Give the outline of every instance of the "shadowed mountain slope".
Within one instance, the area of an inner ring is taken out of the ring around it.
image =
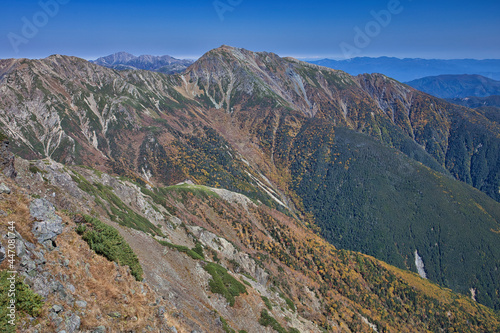
[[[407,82],[407,84],[418,90],[422,91],[437,97],[447,99],[473,97],[486,97],[494,95],[500,95],[500,81],[493,80],[480,75],[439,75],[441,76],[427,77]]]

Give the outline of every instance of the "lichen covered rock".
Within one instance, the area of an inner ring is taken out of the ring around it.
[[[36,219],[33,225],[32,231],[35,236],[40,243],[50,240],[54,240],[56,236],[62,233],[63,229],[62,221],[61,217],[55,214],[55,207],[48,200],[44,199],[36,199],[31,202],[30,207],[30,215]]]

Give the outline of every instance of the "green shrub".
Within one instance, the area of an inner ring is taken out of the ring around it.
[[[249,274],[245,272],[243,273],[242,274],[242,275],[253,281],[257,283],[257,280],[254,278]]]
[[[198,242],[193,249],[193,251],[200,255],[200,258],[201,256],[203,260],[205,258],[202,245]]]
[[[222,323],[222,327],[225,333],[236,333],[235,330],[230,327],[226,320],[222,317],[220,317],[220,319]]]
[[[275,318],[270,315],[266,309],[262,309],[261,316],[259,320],[259,324],[266,327],[271,327],[276,331],[280,333],[287,333],[286,329],[283,328],[279,322],[277,322]]]
[[[46,174],[47,172],[38,168],[38,167],[34,165],[30,165],[29,170],[30,172],[35,174],[38,173]]]
[[[35,293],[24,283],[22,279],[17,276],[15,284],[16,294],[16,319],[20,319],[20,316],[29,315],[36,318],[40,313],[43,305],[42,296]],[[11,275],[6,271],[0,271],[0,332],[15,332],[15,327],[7,322],[11,319],[7,316],[8,312],[8,305],[10,300],[9,295],[10,283],[7,279]]]
[[[194,249],[190,249],[186,246],[178,245],[173,244],[166,241],[158,240],[158,241],[161,245],[166,246],[170,248],[178,250],[180,252],[186,253],[188,255],[192,258],[196,260],[202,260],[204,259],[203,250],[200,243],[197,243]],[[201,254],[198,252],[200,250]]]
[[[116,229],[103,223],[99,220],[85,214],[84,217],[86,224],[79,225],[76,230],[89,245],[92,250],[108,259],[108,260],[116,262],[121,265],[129,266],[131,273],[135,278],[136,280],[141,281],[143,272],[137,257],[133,251]]]
[[[204,268],[213,278],[209,281],[210,292],[217,293],[223,295],[229,303],[233,307],[235,302],[235,297],[243,293],[247,293],[246,287],[232,276],[228,273],[226,269],[219,265],[214,263],[207,263]]]
[[[296,310],[295,306],[293,302],[293,301],[288,298],[285,297],[284,299],[286,303],[290,310],[292,310],[294,313]]]
[[[85,224],[81,224],[83,225],[79,225],[76,229],[76,231],[79,235],[83,235],[85,232],[87,228]]]
[[[260,316],[259,322],[262,326],[269,327],[269,326],[279,333],[301,333],[295,328],[289,328],[288,332],[285,328],[284,329],[281,325],[274,317],[272,317],[266,309],[263,309],[261,313],[261,318]]]
[[[264,302],[266,306],[269,310],[272,310],[272,305],[270,301],[267,297],[263,296],[261,296],[261,297]]]

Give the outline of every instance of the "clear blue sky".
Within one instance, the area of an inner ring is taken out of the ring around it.
[[[135,54],[172,55],[178,57],[197,57],[209,50],[224,44],[245,48],[256,51],[271,51],[283,56],[293,56],[303,58],[343,58],[341,45],[350,45],[356,48],[355,56],[383,56],[437,58],[495,58],[500,59],[500,0],[473,1],[451,0],[401,0],[388,24],[376,26],[372,11],[377,12],[388,9],[389,2],[398,0],[374,1],[359,0],[355,1],[335,0],[317,1],[275,0],[219,0],[218,4],[225,4],[227,10],[214,8],[214,0],[181,0],[176,1],[160,0],[122,1],[90,0],[21,0],[17,1],[3,1],[0,16],[0,58],[41,58],[56,53],[77,56],[90,59],[120,51],[125,51]],[[355,45],[355,26],[364,31],[367,25],[372,28],[370,40],[359,40]],[[55,3],[59,3],[57,13],[53,5],[48,7],[49,15],[43,12],[40,3]]]

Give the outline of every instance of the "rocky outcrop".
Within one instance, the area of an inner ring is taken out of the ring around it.
[[[29,285],[34,292],[41,296],[46,300],[50,295],[54,296],[57,301],[64,304],[71,305],[74,304],[74,287],[68,283],[65,287],[58,277],[51,273],[46,261],[45,256],[46,252],[42,249],[38,249],[36,245],[23,238],[20,234],[16,232],[16,252],[20,262],[19,272],[24,278],[24,282]],[[65,312],[65,307],[55,303],[50,310],[48,317],[57,328],[57,332],[78,332],[80,328],[81,322],[80,316],[70,310],[70,306]]]
[[[11,192],[10,188],[6,186],[6,184],[5,183],[1,183],[0,186],[0,194],[2,193],[6,194],[10,194]]]
[[[36,199],[31,202],[30,207],[30,213],[36,220],[33,226],[32,231],[35,236],[39,242],[45,245],[50,245],[57,235],[61,234],[63,229],[62,221],[61,217],[55,214],[55,208],[48,200],[44,199]]]

